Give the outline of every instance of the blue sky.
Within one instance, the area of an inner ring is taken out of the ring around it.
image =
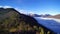
[[[19,11],[25,13],[30,13],[43,14],[50,14],[55,15],[56,14],[60,14],[60,0],[0,0],[0,7],[3,6],[7,7],[11,7],[15,8]]]

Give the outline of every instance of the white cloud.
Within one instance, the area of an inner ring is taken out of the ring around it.
[[[0,6],[0,8],[2,7],[4,6]]]
[[[33,14],[35,13],[32,11],[28,13]]]
[[[8,6],[3,6],[3,8],[12,8],[14,7]]]
[[[8,6],[0,6],[0,8],[12,8],[14,7]]]
[[[53,20],[53,18],[48,18],[40,17],[40,19],[49,20]]]

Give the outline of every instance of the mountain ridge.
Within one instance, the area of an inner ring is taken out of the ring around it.
[[[42,13],[41,15],[35,14],[28,14],[28,16],[37,17],[44,17],[53,16],[49,14],[47,14],[43,15]]]

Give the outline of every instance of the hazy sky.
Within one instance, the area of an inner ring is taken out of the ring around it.
[[[15,7],[13,8],[20,9],[18,10],[24,13],[30,13],[43,14],[54,14],[52,15],[56,14],[60,14],[60,0],[0,0],[0,8],[1,6],[8,7]]]

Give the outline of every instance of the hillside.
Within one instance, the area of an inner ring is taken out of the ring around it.
[[[11,34],[9,33],[14,34],[45,34],[43,33],[50,34],[48,33],[53,34],[55,33],[51,30],[40,24],[36,21],[33,17],[25,15],[20,13],[14,9],[13,8],[9,8],[3,9],[5,8],[0,8],[0,34]]]
[[[19,13],[19,12],[12,8],[7,8],[8,9],[0,8],[1,10],[0,10],[0,29],[1,31],[5,31],[6,32],[6,31],[9,31],[9,32],[16,32],[16,31],[24,30],[24,25],[26,25],[27,28],[30,25],[31,28],[32,26],[37,24],[36,21],[34,21],[34,19],[31,17]],[[20,25],[22,26],[20,27]],[[22,29],[19,28],[22,28]],[[27,20],[29,20],[27,21]],[[30,18],[31,18],[31,19]],[[30,22],[30,23],[29,22]],[[22,28],[23,27],[23,28]]]
[[[54,16],[50,16],[47,18],[53,18],[60,19],[60,14]]]

